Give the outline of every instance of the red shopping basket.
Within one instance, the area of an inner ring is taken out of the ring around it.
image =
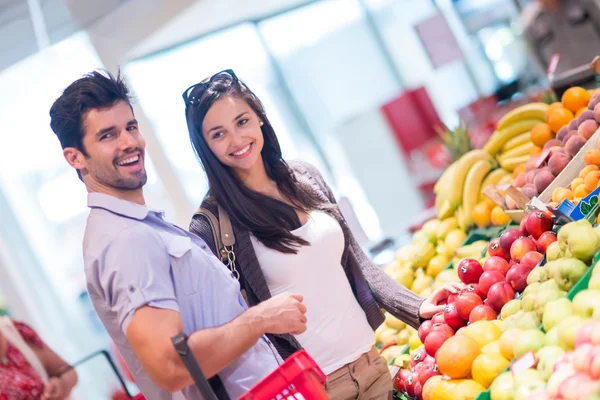
[[[312,358],[303,350],[294,353],[277,369],[256,385],[249,391],[240,397],[238,400],[323,400],[329,399],[323,386],[326,380],[326,376]]]

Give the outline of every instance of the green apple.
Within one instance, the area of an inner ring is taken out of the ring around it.
[[[542,283],[538,282],[533,282],[535,283],[530,284],[529,283],[523,292],[523,297],[530,295],[534,295],[540,290]]]
[[[523,331],[519,337],[515,341],[513,349],[514,357],[519,358],[520,357],[529,351],[533,351],[535,353],[542,348],[545,344],[545,334],[537,329],[529,329]]]
[[[587,270],[587,265],[582,261],[576,258],[566,258],[555,261],[555,263],[560,263],[557,269],[557,274],[553,278],[561,290],[568,291],[578,282]]]
[[[592,290],[588,289],[580,292],[574,297],[573,302],[573,310],[575,314],[580,316],[584,318],[591,318],[597,308],[600,308],[600,290]]]
[[[599,321],[600,321],[600,308],[599,308],[595,310],[592,316],[592,320]]]
[[[550,278],[549,275],[548,269],[544,267],[536,267],[531,271],[527,277],[527,284],[530,285],[537,282],[544,282],[548,280]]]
[[[532,329],[539,330],[539,326],[541,325],[541,321],[536,313],[532,311],[528,312],[525,312],[516,316],[516,322],[515,327],[523,330],[527,330]]]
[[[588,264],[592,261],[594,255],[598,249],[598,238],[595,230],[591,227],[578,227],[570,232],[568,239],[568,249],[571,255],[585,263]]]
[[[550,244],[546,250],[546,257],[548,262],[550,262],[558,259],[562,257],[563,255],[562,251],[561,250],[560,245],[558,242],[554,242]]]
[[[558,333],[558,327],[554,327],[546,333],[546,342],[547,346],[560,346],[559,338]]]
[[[511,300],[502,307],[501,312],[500,314],[502,319],[504,320],[509,317],[516,314],[517,312],[521,310],[521,300],[517,299],[512,299],[514,300]]]
[[[514,400],[514,379],[511,372],[507,371],[502,373],[495,379],[490,387],[490,400]]]
[[[575,349],[575,344],[576,336],[578,331],[581,326],[585,321],[583,318],[577,315],[574,315],[569,317],[564,320],[557,326],[558,332],[559,346],[564,349],[568,351]]]
[[[536,356],[538,360],[537,369],[541,374],[543,379],[547,382],[553,372],[555,363],[560,356],[565,353],[565,350],[558,346],[554,345],[546,346],[541,349],[537,352]]]
[[[561,321],[570,316],[573,315],[573,306],[570,300],[566,298],[562,298],[560,299],[551,301],[547,303],[544,307],[544,311],[542,321],[544,329],[546,332],[550,331],[553,327],[557,326]]]
[[[588,287],[589,289],[600,290],[600,274],[595,273],[593,273],[588,284]],[[598,270],[600,270],[600,268],[597,269]],[[595,269],[594,272],[597,270]]]
[[[542,318],[543,316],[545,305],[549,302],[560,299],[565,297],[567,293],[565,291],[554,289],[550,289],[546,290],[540,290],[536,295],[534,299],[534,309],[537,314],[539,318]]]
[[[515,389],[514,400],[526,400],[530,397],[530,393],[537,389],[545,387],[545,382],[542,377],[541,373],[535,369],[529,369],[519,373],[515,379],[515,384],[514,382]]]

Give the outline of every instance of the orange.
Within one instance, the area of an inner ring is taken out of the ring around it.
[[[487,196],[483,196],[483,198],[482,202],[485,202],[488,206],[490,210],[491,213],[491,211],[496,205],[496,203],[488,197]]]
[[[579,198],[582,199],[584,198],[591,193],[591,191],[587,189],[586,185],[585,184],[581,184],[574,190],[574,194],[575,198]]]
[[[585,152],[584,157],[584,161],[586,165],[600,165],[600,149],[590,149]]]
[[[493,342],[499,339],[502,333],[502,330],[496,326],[490,321],[484,320],[480,320],[468,325],[464,334],[476,340],[482,348],[488,344]]]
[[[570,185],[570,189],[574,192],[575,197],[577,197],[575,194],[575,189],[579,186],[583,184],[584,184],[584,179],[579,177],[578,177],[574,179],[573,180]]]
[[[588,107],[586,106],[584,107],[582,107],[576,111],[575,115],[576,119],[578,117],[584,112],[588,110]]]
[[[590,171],[586,176],[584,180],[584,185],[587,190],[591,193],[593,191],[598,187],[598,183],[600,182],[600,171]]]
[[[497,206],[492,209],[490,216],[491,223],[496,226],[501,226],[505,225],[509,223],[511,219],[510,218],[504,211],[501,207]]]
[[[464,334],[458,336],[454,336],[446,340],[438,350],[436,354],[436,362],[442,374],[446,375],[453,379],[464,378],[468,377],[471,372],[471,367],[473,362],[480,352],[480,344],[474,339]]]
[[[535,146],[531,149],[530,154],[532,156],[536,156],[540,155],[543,151],[543,149],[541,147]]]
[[[555,133],[559,131],[562,127],[567,125],[574,117],[573,113],[571,111],[564,108],[557,108],[549,114],[548,124]]]
[[[442,377],[443,376],[437,375],[428,379],[422,389],[422,396],[423,400],[434,400],[433,394],[435,387],[439,384],[442,379]]]
[[[472,215],[473,220],[478,227],[484,228],[490,225],[491,221],[491,215],[492,209],[486,201],[482,201],[473,208]]]
[[[519,164],[513,171],[513,178],[515,178],[520,174],[526,172],[526,165],[524,162],[523,164]]]
[[[514,328],[516,329],[511,329],[503,333],[500,338],[500,347],[501,353],[505,359],[510,360],[514,357],[514,344],[520,336],[523,330]]]
[[[533,144],[541,148],[550,140],[554,138],[554,135],[548,124],[544,123],[540,123],[535,125],[531,131],[531,140]]]
[[[473,363],[472,370],[473,380],[477,382],[486,388],[490,386],[496,377],[500,375],[506,368],[509,364],[511,362],[500,354],[496,353],[483,353],[478,356]]]
[[[556,110],[559,109],[563,109],[564,107],[562,103],[560,102],[557,102],[550,104],[547,110],[545,121],[548,122],[551,114]]]
[[[597,223],[600,224],[600,214],[599,214],[597,219]]]
[[[572,200],[574,196],[572,191],[568,189],[560,187],[556,187],[552,194],[552,200],[557,203],[561,203],[564,199]]]
[[[600,150],[600,139],[598,139],[597,146]]]
[[[577,111],[583,107],[587,107],[590,101],[591,97],[588,91],[580,87],[573,87],[566,90],[563,95],[561,99],[564,107],[569,110],[573,112]]]
[[[478,395],[487,389],[473,380],[467,379],[456,379],[446,380],[442,379],[436,386],[432,394],[433,399],[438,400],[474,400]]]
[[[596,165],[587,165],[586,167],[582,168],[579,174],[578,173],[578,177],[584,179],[586,175],[590,172],[595,171],[600,171],[600,168]]]

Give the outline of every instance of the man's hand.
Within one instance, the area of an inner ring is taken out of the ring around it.
[[[303,302],[303,296],[297,294],[283,293],[271,298],[253,307],[247,311],[259,320],[262,324],[263,329],[265,333],[278,334],[290,333],[296,335],[300,334],[306,331],[306,325],[307,319],[305,315],[307,310]]]
[[[457,283],[453,283],[444,285],[434,291],[421,305],[419,312],[420,317],[424,319],[429,319],[439,312],[443,312],[446,306],[443,304],[438,304],[447,299],[450,294],[457,293],[462,289],[461,285]]]
[[[41,400],[64,400],[65,396],[62,383],[60,379],[52,376],[49,380],[44,389],[44,391],[41,397]]]

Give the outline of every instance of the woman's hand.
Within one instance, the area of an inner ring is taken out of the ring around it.
[[[445,305],[439,303],[447,299],[450,294],[455,294],[459,292],[462,288],[461,284],[457,283],[453,283],[444,285],[435,290],[421,305],[419,311],[419,316],[424,319],[430,319],[436,314],[444,311]]]
[[[61,379],[60,378],[52,377],[48,381],[44,389],[44,391],[41,397],[41,400],[64,400],[66,397]]]

